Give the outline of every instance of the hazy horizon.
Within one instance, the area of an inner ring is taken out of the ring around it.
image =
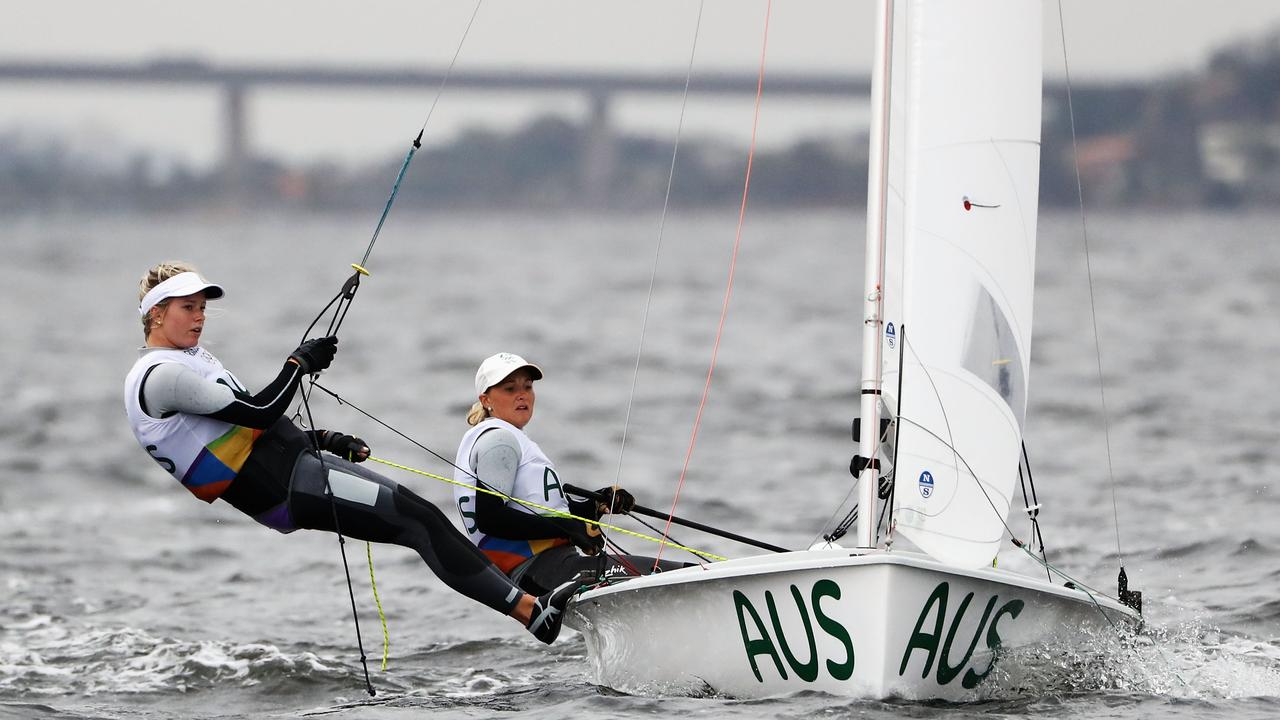
[[[308,64],[438,68],[448,64],[476,4],[402,0],[333,6],[286,0],[266,4],[232,0],[198,8],[156,0],[101,4],[82,0],[53,0],[13,12],[0,31],[0,61],[54,59],[126,62],[182,58],[218,63]],[[700,5],[692,0],[657,0],[641,4],[588,1],[485,0],[457,61],[461,68],[507,67],[685,73]],[[1077,80],[1154,78],[1199,70],[1213,52],[1232,42],[1258,42],[1280,30],[1280,4],[1267,0],[1230,0],[1208,12],[1186,0],[1072,0],[1061,7],[1072,77]],[[145,149],[169,155],[196,166],[208,166],[221,154],[220,97],[213,89],[74,85],[66,87],[0,83],[0,132],[72,136],[71,147]],[[271,91],[249,94],[251,144],[255,151],[293,161],[332,159],[345,162],[374,159],[401,150],[421,124],[435,92]],[[776,0],[769,22],[767,72],[865,72],[870,66],[873,3],[868,0]],[[766,0],[706,0],[703,10],[694,70],[755,73],[760,61]],[[482,95],[448,91],[433,115],[425,142],[440,144],[472,124],[505,130],[540,114],[582,115],[586,103],[574,95]],[[865,109],[858,101],[817,103],[775,99],[765,106],[760,127],[762,145],[783,145],[804,134],[830,134],[864,121]],[[684,118],[686,131],[743,140],[750,135],[751,100],[692,100]],[[673,134],[679,117],[679,95],[619,99],[611,109],[618,128],[661,136]],[[1063,53],[1058,3],[1045,2],[1045,69],[1049,78],[1062,77]]]

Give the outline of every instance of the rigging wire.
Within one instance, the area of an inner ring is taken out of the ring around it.
[[[904,368],[905,352],[898,351],[897,385],[895,398],[897,406],[893,411],[890,427],[886,427],[886,432],[878,434],[875,443],[875,453],[879,452],[882,445],[886,440],[888,430],[892,429],[895,436],[891,445],[892,456],[889,460],[889,471],[879,478],[880,486],[877,493],[884,502],[882,507],[888,509],[887,516],[883,509],[877,524],[876,544],[879,543],[881,525],[885,527],[886,548],[893,543],[892,536],[896,527],[894,519],[894,508],[901,426],[897,419],[901,413],[904,389]],[[857,519],[859,503],[855,503],[845,517],[835,527],[831,532],[819,536],[830,544],[847,534],[848,529]],[[830,524],[839,508],[845,504],[858,488],[858,481],[856,481],[823,526]],[[899,327],[899,343],[905,343],[907,326],[903,322]],[[883,494],[887,483],[887,495]]]
[[[1110,484],[1117,555],[1123,572],[1124,556],[1121,547],[1120,528],[1111,442],[1110,415],[1107,409],[1100,334],[1098,327],[1095,295],[1088,236],[1087,216],[1079,164],[1079,157],[1075,116],[1072,100],[1072,85],[1067,50],[1062,2],[1057,3],[1065,79],[1068,113],[1072,144],[1073,160],[1086,268],[1087,272],[1091,317],[1095,344],[1100,402],[1102,412],[1108,474]]]
[[[663,531],[647,522],[637,515],[630,514],[631,519],[650,530],[661,535]],[[713,559],[713,557],[698,550],[695,554],[700,560],[709,559]],[[667,538],[677,545],[685,544],[668,534]]]
[[[1007,522],[998,506],[987,491],[985,483],[979,480],[976,473],[955,447],[940,436],[922,424],[901,415],[898,419],[919,429],[944,445],[953,455],[960,465],[963,465],[968,475],[972,477],[1003,527],[1015,544],[1021,542]],[[957,477],[962,476],[959,472],[959,465],[956,466]]]
[[[613,488],[615,493],[620,484],[623,462],[643,351],[658,269],[659,259],[664,237],[665,225],[667,218],[687,104],[705,2],[702,0],[699,5],[692,41],[678,121],[663,205],[658,226],[657,237],[654,250],[651,274],[643,312],[639,343],[636,354],[636,358],[626,410]]]
[[[901,423],[896,419],[901,415],[904,395],[905,365],[905,354],[901,350],[901,343],[899,347],[896,404],[894,411],[894,423],[893,456],[891,460],[892,475],[887,503],[890,509],[886,537],[886,544],[891,545],[893,540],[892,536],[896,527],[893,510],[895,505],[899,455],[901,432]],[[904,322],[899,325],[900,343],[906,342],[907,334],[907,326]]]
[[[1023,479],[1022,468],[1026,468],[1026,481],[1023,485],[1024,506],[1029,516],[1032,527],[1032,540],[1039,543],[1039,552],[1046,562],[1048,561],[1041,527],[1039,521],[1039,513],[1041,508],[1035,486],[1033,474],[1030,465],[1025,440],[1022,444],[1021,461],[1019,467],[1019,479]],[[1027,485],[1030,485],[1030,497],[1027,496]]]
[[[666,536],[660,538],[650,536],[613,525],[559,510],[530,501],[514,497],[486,485],[482,481],[476,480],[479,485],[474,486],[457,480],[401,464],[382,458],[370,456],[368,460],[410,473],[470,489],[517,503],[523,506],[553,514],[554,516],[578,520],[600,528],[614,531],[640,539],[657,543],[661,547],[668,546],[689,552],[699,557],[722,561],[728,558],[678,544]]]
[[[772,8],[772,0],[768,1],[766,9],[751,133],[742,195],[729,267],[727,283],[707,374],[686,453],[669,514],[674,516],[685,480],[709,394],[731,298],[738,254],[740,249],[757,139],[768,43],[768,34]],[[654,570],[657,570],[662,551],[661,545],[654,561]],[[662,537],[666,537],[672,523],[669,517]]]
[[[359,266],[365,266],[376,242],[398,192],[406,171],[414,155],[421,145],[421,139],[454,70],[463,47],[485,0],[477,0],[476,4],[438,87],[422,124],[403,162],[386,204],[376,226]]]
[[[969,476],[971,476],[994,513],[1016,546],[1021,547],[1021,543],[1004,517],[1005,511],[991,499],[986,486],[956,447],[952,434],[949,417],[939,391],[930,372],[904,334],[900,341],[900,354],[909,350],[932,389],[948,433],[948,439],[944,439],[924,425],[899,415],[896,421],[909,423],[934,438],[950,451],[956,464],[952,465],[957,477],[962,477],[959,466],[963,465]],[[1009,503],[1005,502],[1004,507],[1008,507]]]
[[[604,529],[614,530],[646,540],[668,545],[691,553],[700,559],[726,560],[728,558],[681,545],[670,538],[669,534],[659,538],[650,537],[608,524],[566,513],[510,496],[489,486],[465,468],[460,468],[449,459],[361,408],[320,383],[316,382],[314,386],[332,397],[341,405],[347,406],[379,425],[474,480],[476,490],[536,509],[545,510],[560,516],[583,521]],[[371,456],[370,460],[411,473],[456,485],[462,484],[456,480]]]
[[[376,696],[376,691],[371,682],[368,668],[366,652],[363,647],[362,636],[352,580],[345,548],[346,540],[340,526],[334,494],[329,483],[329,474],[322,454],[318,444],[318,440],[313,433],[309,451],[314,454],[321,466],[321,470],[325,480],[325,492],[329,497],[334,531],[337,536],[352,612],[360,660],[366,685],[366,691],[370,697]],[[307,395],[303,393],[302,402],[307,418],[307,422],[314,431],[315,425]],[[380,614],[384,627],[384,636],[388,637],[385,628],[385,618]],[[312,375],[313,386],[316,377]],[[368,557],[372,558],[370,549]],[[370,568],[372,578],[372,566]]]
[[[1047,555],[1045,554],[1043,538],[1040,532],[1038,518],[1040,506],[1035,499],[1034,483],[1032,480],[1032,491],[1028,493],[1028,479],[1030,475],[1029,463],[1026,465],[1027,471],[1024,476],[1023,470],[1024,462],[1027,458],[1026,445],[1022,442],[1022,453],[1018,467],[1018,477],[1021,487],[1024,503],[1024,508],[1030,523],[1030,535],[1032,542],[1038,541],[1041,555],[1047,561]],[[1052,581],[1051,574],[1047,580]]]
[[[336,336],[359,287],[360,277],[369,275],[365,267],[396,198],[412,158],[420,147],[425,130],[451,76],[466,40],[484,1],[478,0],[474,8],[422,124],[405,157],[360,263],[351,265],[354,272],[344,283],[338,294],[326,304],[307,327],[302,336],[304,341],[318,322],[333,308],[333,312],[327,328],[326,336]],[[328,473],[325,469],[325,489],[330,498],[335,533],[338,537],[341,556],[352,609],[357,641],[367,692],[372,697],[377,694],[370,680],[366,655],[363,646],[359,620],[349,566],[345,550],[345,537],[339,524],[336,503],[328,481]],[[383,670],[389,653],[389,636],[374,577],[371,546],[366,544],[371,583],[384,637]],[[309,387],[300,392],[301,406],[294,416],[300,417],[305,409],[307,424],[314,430],[315,425],[309,402],[310,393],[317,384],[317,373],[309,376]],[[326,464],[314,437],[310,451],[316,455],[323,471]]]
[[[1051,564],[1044,558],[1036,555],[1028,545],[1017,537],[987,492],[982,482],[977,480],[977,476],[964,458],[955,448],[950,447],[956,458],[974,478],[980,489],[1008,534],[1013,545],[1046,569],[1069,581],[1078,589],[1084,591],[1098,611],[1115,630],[1116,626],[1097,601],[1095,596],[1103,596],[1122,604],[1126,603],[1094,589],[1077,580]],[[907,422],[945,444],[945,440],[924,426],[909,419],[900,417],[899,420]]]
[[[460,38],[423,121],[402,163],[368,244],[360,262],[352,264],[353,274],[347,279],[338,295],[322,310],[303,334],[304,340],[314,326],[335,303],[334,313],[327,328],[327,335],[336,335],[358,290],[361,276],[368,276],[367,264],[393,205],[414,155],[419,148],[427,127],[454,71],[463,48],[483,4],[484,0],[478,0]]]

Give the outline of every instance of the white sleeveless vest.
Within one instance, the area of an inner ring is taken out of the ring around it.
[[[475,481],[471,474],[470,458],[474,445],[483,432],[497,428],[504,428],[515,436],[520,446],[521,456],[512,488],[493,488],[514,498],[527,501],[552,510],[568,513],[569,507],[561,483],[553,465],[542,450],[520,429],[505,421],[491,417],[471,428],[461,440],[455,462],[454,478],[459,484],[454,484],[453,493],[468,537],[504,572],[509,572],[527,559],[551,547],[566,544],[568,540],[561,538],[542,540],[515,540],[489,536],[479,530],[474,520],[476,494]],[[523,505],[513,500],[507,500],[506,505],[526,513],[548,515],[548,511]]]
[[[225,491],[241,468],[262,431],[231,424],[203,416],[178,412],[164,418],[152,417],[143,412],[139,395],[143,379],[149,369],[161,363],[174,362],[184,365],[210,381],[223,380],[234,389],[243,391],[243,386],[211,353],[197,346],[186,350],[170,349],[149,351],[141,356],[125,379],[124,398],[127,414],[138,442],[156,462],[199,498],[211,503]]]

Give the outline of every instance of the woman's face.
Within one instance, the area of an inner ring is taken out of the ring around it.
[[[508,422],[521,429],[532,419],[535,399],[532,373],[529,368],[520,368],[480,396],[481,403],[490,409],[491,415]]]
[[[171,298],[164,306],[158,306],[152,311],[153,317],[152,328],[147,338],[147,346],[186,349],[198,345],[205,319],[206,297],[202,291],[188,296]]]

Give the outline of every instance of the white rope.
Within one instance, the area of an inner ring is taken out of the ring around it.
[[[1117,553],[1120,566],[1125,566],[1121,543],[1110,428],[1110,414],[1107,409],[1100,335],[1098,329],[1097,315],[1086,212],[1080,171],[1074,110],[1072,102],[1072,86],[1068,60],[1062,4],[1059,0],[1058,5],[1059,24],[1067,95],[1068,114],[1072,141],[1072,154],[1075,177],[1090,301],[1090,313],[1095,344],[1098,384],[1103,422],[1108,478],[1110,486]]]
[[[654,291],[658,266],[670,200],[686,109],[705,0],[699,6],[688,63],[684,88],[664,201],[659,223],[647,296],[644,307],[640,336],[627,404],[614,484],[615,489],[620,483],[623,462],[645,340]]]

